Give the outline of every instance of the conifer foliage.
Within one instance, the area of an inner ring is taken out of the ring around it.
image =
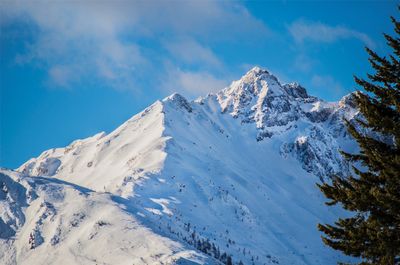
[[[383,34],[392,52],[386,57],[382,57],[373,51],[367,48],[370,63],[374,70],[374,74],[368,74],[368,80],[355,77],[356,83],[365,89],[368,93],[355,92],[355,101],[360,111],[362,117],[353,122],[347,122],[348,130],[358,143],[360,150],[358,154],[342,153],[353,165],[354,175],[346,178],[334,177],[331,183],[324,183],[318,186],[328,199],[327,205],[339,204],[345,209],[355,214],[349,218],[339,218],[333,225],[327,224],[319,224],[317,228],[325,234],[322,238],[325,244],[348,255],[362,258],[361,264],[374,264],[385,265],[400,264],[400,22],[392,17],[395,32],[394,36]]]

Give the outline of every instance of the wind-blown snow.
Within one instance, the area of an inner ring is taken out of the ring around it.
[[[14,190],[33,189],[38,198],[29,200],[24,197],[15,205],[1,197],[0,217],[9,229],[0,245],[2,249],[8,248],[3,257],[12,264],[14,260],[42,262],[40,258],[45,252],[51,262],[59,262],[64,256],[77,264],[100,262],[115,264],[155,264],[183,263],[191,259],[200,264],[224,261],[229,254],[235,263],[254,264],[333,264],[347,259],[323,245],[315,225],[336,219],[339,209],[325,207],[323,197],[314,184],[327,179],[333,174],[346,175],[350,169],[339,153],[339,149],[354,150],[355,144],[346,131],[342,118],[351,120],[358,114],[350,94],[338,103],[328,103],[310,95],[297,83],[283,84],[266,70],[254,67],[242,78],[220,92],[190,102],[177,93],[155,103],[123,124],[110,134],[101,133],[89,138],[75,141],[67,147],[49,150],[23,164],[17,171],[3,173],[28,182],[25,186],[14,180]],[[31,233],[38,233],[38,247],[31,249],[27,246]],[[6,212],[12,212],[12,218],[4,216]],[[51,242],[56,235],[55,246]]]

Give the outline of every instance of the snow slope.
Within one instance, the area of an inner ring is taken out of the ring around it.
[[[25,177],[13,171],[0,170],[0,181],[7,189],[6,196],[15,198],[12,204],[19,214],[12,214],[8,216],[19,224],[19,230],[15,229],[14,222],[9,222],[8,228],[0,227],[2,231],[9,229],[17,232],[13,237],[8,236],[0,238],[0,256],[1,264],[177,264],[185,264],[191,261],[201,263],[206,262],[207,258],[186,247],[179,243],[157,234],[137,221],[135,217],[124,210],[114,201],[111,194],[94,192],[85,188],[53,178],[37,177],[33,178]],[[33,195],[35,199],[28,202],[24,199]],[[0,207],[1,212],[5,212],[4,203]]]
[[[90,210],[83,205],[97,204],[102,205],[92,215],[103,213],[101,207],[110,207],[119,213],[108,215],[110,221],[117,220],[119,214],[124,215],[123,219],[131,219],[142,224],[143,233],[150,231],[165,249],[154,247],[170,259],[172,244],[181,244],[181,253],[193,247],[199,250],[197,254],[190,252],[191,257],[196,256],[199,263],[226,262],[229,255],[237,265],[241,261],[245,264],[335,264],[346,259],[323,245],[316,227],[317,222],[332,222],[340,210],[326,207],[322,196],[315,186],[316,182],[328,179],[331,174],[347,175],[349,168],[338,152],[339,149],[354,150],[356,146],[344,127],[343,118],[352,120],[358,113],[354,106],[351,95],[345,97],[339,102],[329,103],[308,95],[305,89],[296,83],[282,85],[278,79],[267,71],[255,67],[239,80],[217,93],[190,102],[180,95],[175,94],[155,103],[123,124],[110,134],[101,133],[89,138],[75,141],[67,147],[49,150],[23,164],[17,171],[24,175],[38,176],[27,179],[34,183],[39,179],[56,180],[74,190],[89,189],[91,196],[82,196],[80,212],[90,216]],[[37,252],[21,248],[19,241],[26,239],[25,225],[38,215],[31,214],[22,228],[14,224],[13,231],[18,231],[14,243],[10,243],[22,258]],[[78,242],[78,237],[66,234],[64,246]],[[66,255],[91,257],[93,253],[88,247],[84,253]],[[58,211],[72,207],[67,199]],[[48,250],[55,259],[64,255]],[[26,211],[39,199],[46,196],[45,192],[30,204]],[[139,256],[136,249],[125,255]],[[199,252],[207,254],[210,259],[200,258]],[[127,209],[120,213],[121,204]],[[140,260],[133,264],[147,264]],[[120,244],[112,240],[107,244]],[[26,208],[25,200],[20,206]],[[44,229],[51,225],[43,224]],[[100,256],[96,258],[105,262]]]

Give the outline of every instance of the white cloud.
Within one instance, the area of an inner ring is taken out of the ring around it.
[[[68,87],[70,82],[72,78],[70,70],[70,68],[62,66],[59,66],[55,65],[50,68],[49,71],[48,71],[52,81],[56,84],[55,85],[62,87]]]
[[[168,50],[173,56],[177,60],[187,64],[206,64],[204,65],[218,68],[222,66],[222,63],[210,48],[204,46],[192,39],[187,39],[185,40],[180,40],[172,42],[167,42],[165,45]]]
[[[245,7],[239,3],[218,1],[188,1],[176,2],[150,1],[24,1],[1,2],[0,7],[5,14],[0,23],[11,23],[17,19],[30,23],[35,30],[35,37],[28,47],[26,52],[17,57],[19,63],[34,63],[46,70],[51,84],[64,87],[74,85],[78,86],[80,81],[87,79],[95,79],[110,87],[119,88],[137,89],[141,80],[145,74],[159,67],[160,62],[173,59],[177,67],[184,67],[184,64],[195,64],[203,68],[210,67],[219,68],[222,64],[211,48],[200,43],[236,41],[240,35],[243,39],[252,36],[266,37],[268,30],[264,24],[249,14]],[[154,74],[165,75],[165,73],[154,71]],[[163,47],[168,50],[170,54],[163,52]],[[189,84],[183,77],[182,84]],[[213,79],[208,75],[208,80]]]
[[[375,44],[372,39],[371,40],[367,34],[342,26],[331,26],[324,24],[320,22],[312,22],[303,20],[299,20],[292,23],[288,28],[290,33],[296,42],[301,43],[307,40],[318,42],[322,42],[329,43],[342,39],[354,38],[359,40],[371,48],[375,47]]]
[[[195,97],[206,94],[211,92],[215,92],[221,90],[229,84],[227,80],[219,78],[208,72],[204,71],[184,71],[180,69],[169,69],[166,77],[163,84],[163,89],[167,90],[170,93],[178,91],[189,97]]]

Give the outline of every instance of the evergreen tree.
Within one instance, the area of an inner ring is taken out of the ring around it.
[[[356,83],[365,89],[369,94],[359,92],[355,93],[355,102],[363,117],[353,122],[347,121],[348,130],[357,142],[361,151],[357,154],[343,153],[344,157],[353,164],[354,175],[346,178],[333,177],[332,182],[318,185],[321,190],[328,199],[327,205],[341,204],[343,208],[355,214],[349,218],[339,218],[334,225],[318,225],[319,230],[325,234],[322,238],[325,244],[348,255],[362,258],[362,264],[374,264],[385,265],[400,264],[400,106],[400,23],[392,17],[396,36],[384,35],[393,53],[384,58],[366,47],[369,56],[369,60],[374,70],[374,74],[368,74],[368,81],[355,77]]]
[[[231,256],[228,256],[226,261],[226,265],[233,265]]]

